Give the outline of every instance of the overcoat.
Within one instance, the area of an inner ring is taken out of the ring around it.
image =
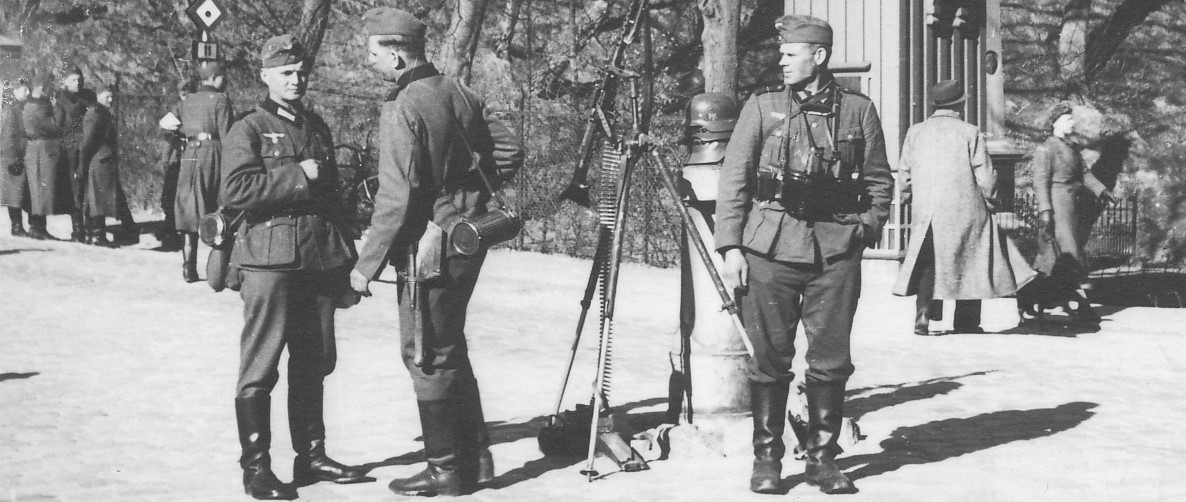
[[[892,293],[902,296],[917,294],[918,260],[928,233],[931,237],[935,268],[934,299],[988,299],[1011,295],[1034,274],[1015,251],[1011,254],[1006,236],[994,225],[991,206],[995,198],[996,174],[986,150],[985,138],[976,126],[960,119],[958,112],[940,109],[927,120],[910,127],[902,147],[899,165],[899,178],[903,186],[903,200],[910,200],[912,221],[909,246]]]
[[[71,178],[68,165],[59,142],[61,130],[55,121],[53,107],[48,98],[36,98],[30,97],[25,104],[22,118],[26,136],[29,140],[26,146],[25,165],[29,182],[31,201],[31,214],[41,216],[55,214],[69,214],[73,208]]]
[[[84,117],[82,140],[80,144],[80,160],[88,173],[86,181],[85,209],[88,216],[116,217],[119,201],[123,196],[119,175],[118,148],[115,125],[111,111],[108,107],[96,105],[90,109]]]
[[[1084,204],[1090,203],[1089,193],[1097,197],[1106,190],[1106,186],[1087,169],[1078,151],[1062,139],[1052,136],[1035,148],[1030,163],[1032,183],[1038,211],[1052,211],[1055,238],[1062,256],[1073,258],[1080,266],[1085,265],[1083,249],[1090,230],[1089,222],[1083,220]]]
[[[187,139],[187,144],[182,156],[176,194],[175,213],[175,225],[178,231],[197,232],[201,216],[217,210],[221,178],[220,168],[222,155],[221,139],[226,136],[231,126],[233,111],[228,97],[214,88],[203,86],[196,92],[189,95],[178,106],[179,119],[182,123],[181,131]]]
[[[89,109],[97,105],[94,91],[83,88],[76,93],[69,92],[63,89],[56,93],[54,104],[54,119],[61,130],[60,142],[65,165],[68,172],[74,208],[84,212],[88,177],[87,166],[81,159],[81,143],[83,132],[83,120]]]
[[[258,106],[255,111],[236,123],[229,132],[223,146],[225,172],[222,196],[227,208],[247,211],[245,218],[237,233],[231,257],[231,266],[249,270],[292,271],[320,271],[339,269],[342,281],[357,256],[352,239],[346,233],[344,211],[330,130],[319,116],[304,109],[286,109],[269,99]],[[318,179],[310,182],[299,163],[307,158],[321,161]]]
[[[24,165],[26,142],[22,119],[22,103],[13,100],[4,102],[0,111],[0,206],[27,208],[29,203],[28,179]]]

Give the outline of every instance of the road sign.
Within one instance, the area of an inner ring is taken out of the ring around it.
[[[204,31],[210,31],[214,29],[224,17],[224,10],[219,6],[215,0],[193,0],[190,4],[186,11],[187,16],[200,28]]]
[[[219,48],[217,43],[213,42],[209,42],[193,41],[191,49],[191,55],[196,60],[219,60]]]

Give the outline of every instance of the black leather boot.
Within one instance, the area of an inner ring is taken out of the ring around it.
[[[454,400],[440,400],[438,401],[418,401],[419,412],[423,433],[425,457],[428,465],[424,471],[407,478],[398,478],[390,482],[388,486],[390,490],[401,495],[416,496],[457,496],[464,493],[460,465],[461,450],[460,432],[461,410]]]
[[[298,495],[294,488],[279,481],[270,468],[270,397],[236,398],[235,402],[239,436],[242,453],[240,464],[243,470],[243,486],[246,493],[259,500],[295,500]]]
[[[198,282],[200,279],[198,275],[196,263],[197,259],[198,233],[188,233],[184,236],[186,241],[182,250],[183,258],[183,279],[188,283]]]
[[[116,247],[116,244],[108,240],[106,234],[104,217],[91,217],[88,222],[89,229],[88,232],[88,243],[96,246],[105,247]]]
[[[72,228],[71,237],[70,241],[81,243],[87,243],[88,238],[85,220],[81,214],[71,214]]]
[[[290,386],[288,403],[290,431],[294,450],[297,454],[293,462],[293,484],[299,487],[310,485],[320,481],[327,481],[339,484],[347,484],[372,482],[376,479],[365,475],[367,470],[344,465],[328,457],[325,448],[325,431],[323,415],[323,387],[321,382]]]
[[[47,224],[45,216],[29,215],[29,226],[28,237],[37,240],[58,240],[48,233],[46,226]]]
[[[486,424],[479,390],[476,380],[471,380],[464,385],[459,404],[463,412],[460,430],[465,432],[462,443],[463,458],[461,464],[462,477],[468,491],[472,491],[494,479],[494,463],[492,455],[489,449],[490,439],[488,428]]]
[[[828,494],[856,493],[858,490],[835,463],[835,457],[841,450],[837,443],[842,423],[845,386],[845,382],[814,382],[808,381],[806,387],[809,420],[805,477],[808,485],[818,486],[821,491]]]
[[[11,235],[15,237],[27,237],[28,235],[23,225],[22,220],[21,209],[16,207],[9,207],[8,211],[11,224]]]
[[[775,383],[757,383],[750,381],[751,407],[754,427],[753,438],[754,459],[753,470],[750,481],[750,490],[756,493],[771,494],[779,493],[783,458],[785,451],[785,445],[782,438],[785,428],[785,415],[789,389],[789,382]]]

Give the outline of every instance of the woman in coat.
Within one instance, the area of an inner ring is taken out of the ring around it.
[[[1087,169],[1078,151],[1070,143],[1075,124],[1071,106],[1063,102],[1053,108],[1048,116],[1047,126],[1052,136],[1035,148],[1030,163],[1033,189],[1037,203],[1039,225],[1046,238],[1040,240],[1046,254],[1051,254],[1056,258],[1052,263],[1058,265],[1041,271],[1045,273],[1065,274],[1067,283],[1083,285],[1086,279],[1086,263],[1083,249],[1090,230],[1089,222],[1083,221],[1086,205],[1098,201],[1109,202],[1115,199],[1105,186]],[[1091,323],[1099,321],[1099,316],[1094,312],[1081,286],[1073,295],[1079,307],[1072,313],[1078,320]]]
[[[229,130],[233,116],[231,101],[223,91],[225,84],[225,73],[221,63],[209,62],[200,68],[199,73],[202,79],[200,87],[179,104],[178,111],[181,124],[180,132],[186,137],[187,145],[182,155],[176,194],[175,223],[177,230],[187,235],[183,248],[183,277],[188,283],[199,280],[196,268],[199,223],[203,216],[218,209],[218,198],[221,188],[221,140]]]
[[[84,210],[88,218],[88,243],[100,246],[112,246],[106,236],[105,217],[128,217],[120,212],[121,206],[126,207],[126,197],[119,180],[118,147],[115,124],[110,108],[115,96],[110,89],[101,88],[96,91],[97,105],[88,110],[83,120],[83,131],[80,146],[80,161],[89,175],[85,183],[86,190]],[[123,222],[125,227],[133,225],[129,218]]]

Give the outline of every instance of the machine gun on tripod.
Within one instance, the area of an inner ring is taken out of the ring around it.
[[[632,131],[629,137],[616,139],[607,134],[612,141],[603,148],[598,207],[599,236],[597,248],[585,293],[569,360],[556,404],[556,411],[539,435],[540,449],[547,455],[564,455],[576,450],[575,434],[588,433],[587,466],[581,471],[590,480],[600,475],[594,468],[595,453],[602,452],[626,472],[648,469],[645,460],[621,438],[618,420],[609,404],[611,377],[613,323],[618,277],[625,231],[625,217],[633,168],[649,154],[658,170],[670,195],[679,203],[681,220],[706,267],[723,302],[722,309],[730,312],[732,321],[751,355],[753,351],[740,320],[737,307],[723,283],[700,233],[693,221],[686,201],[679,192],[674,178],[653,141],[643,130],[637,73],[619,68],[612,68],[617,77],[628,80],[630,84]],[[590,406],[561,414],[560,409],[585,321],[595,289],[600,289],[601,310],[600,323],[600,339],[596,380]],[[583,419],[590,422],[589,428],[585,429],[574,423]]]

